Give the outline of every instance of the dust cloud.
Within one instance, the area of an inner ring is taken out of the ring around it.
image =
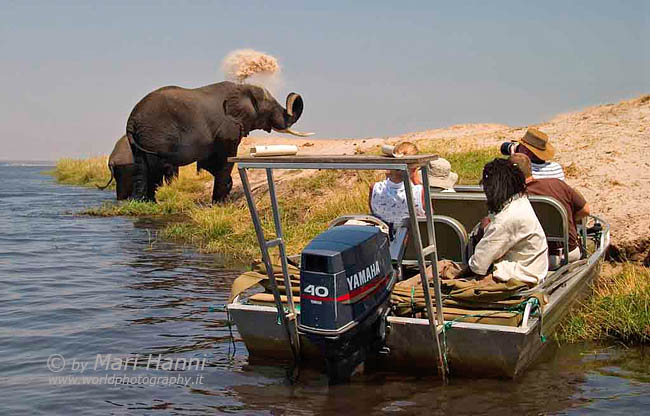
[[[278,89],[282,83],[280,73],[280,67],[276,58],[270,55],[251,49],[237,49],[229,53],[223,60],[221,64],[221,69],[224,74],[226,80],[242,83],[246,83],[258,85],[266,88],[272,91]]]

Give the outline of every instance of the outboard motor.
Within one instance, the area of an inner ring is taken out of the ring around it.
[[[313,239],[302,252],[300,277],[301,303],[299,330],[320,348],[326,359],[330,385],[347,381],[356,367],[365,361],[367,356],[377,352],[383,345],[385,337],[385,319],[390,307],[390,293],[397,277],[391,263],[388,236],[374,226],[342,225],[328,230]]]

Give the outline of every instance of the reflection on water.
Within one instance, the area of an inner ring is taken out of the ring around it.
[[[368,374],[345,386],[328,387],[325,376],[305,369],[297,385],[287,385],[282,367],[248,364],[246,350],[222,309],[237,270],[224,269],[224,259],[155,239],[156,221],[121,218],[93,218],[74,215],[78,210],[114,198],[111,194],[89,189],[58,186],[40,172],[46,168],[37,166],[0,166],[0,289],[3,296],[0,313],[0,413],[121,414],[209,414],[232,411],[266,414],[334,414],[349,413],[372,414],[384,412],[486,414],[510,412],[529,413],[578,413],[586,410],[638,413],[649,404],[650,366],[645,350],[620,348],[600,349],[586,345],[547,349],[544,358],[518,381],[454,379],[448,387],[441,386],[437,377],[414,377],[383,373]],[[110,376],[134,377],[186,377],[188,381],[164,385],[141,381],[137,384],[110,384]],[[103,376],[106,384],[53,385],[51,376]],[[111,369],[102,362],[95,368],[98,357],[139,358],[135,365]],[[182,363],[194,360],[205,364],[184,369],[155,369],[157,358]],[[47,368],[48,358],[58,353],[66,361],[60,373]],[[88,365],[83,372],[74,363]]]
[[[242,403],[241,409],[265,412],[284,412],[295,414],[342,414],[346,413],[369,414],[402,411],[420,414],[499,414],[582,413],[585,409],[604,410],[608,413],[635,414],[650,405],[648,378],[650,373],[650,356],[641,349],[604,349],[582,345],[558,348],[552,344],[545,352],[539,363],[517,381],[461,378],[453,378],[448,386],[442,386],[437,377],[412,377],[383,373],[368,375],[358,378],[350,385],[329,387],[325,377],[319,374],[303,372],[299,384],[291,387],[277,383],[235,386],[230,389],[236,399]],[[258,372],[262,369],[251,368],[247,371]]]

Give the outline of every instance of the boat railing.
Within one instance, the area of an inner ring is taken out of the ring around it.
[[[597,236],[596,247],[594,251],[587,258],[566,264],[557,270],[538,287],[528,290],[531,292],[541,289],[542,294],[549,296],[553,294],[557,289],[567,284],[570,280],[576,276],[575,271],[581,268],[588,268],[602,258],[610,243],[610,225],[600,217],[593,215],[587,216],[592,219],[602,227]],[[530,314],[532,305],[527,303],[522,319],[521,327],[525,329],[528,328]]]
[[[286,250],[273,176],[273,169],[332,169],[355,170],[397,170],[402,172],[413,239],[415,243],[417,261],[419,268],[430,330],[434,341],[432,347],[438,360],[438,369],[444,382],[447,382],[448,368],[446,357],[446,343],[441,291],[437,266],[437,253],[431,196],[428,180],[429,162],[438,158],[434,155],[417,155],[398,158],[358,155],[351,156],[329,155],[299,155],[295,156],[247,157],[228,158],[228,162],[237,164],[247,202],[269,280],[280,323],[284,327],[295,361],[300,359],[300,340],[298,330],[296,309],[293,302],[291,282],[289,276]],[[247,169],[265,169],[267,179],[275,232],[276,237],[268,240],[265,235],[248,178]],[[425,201],[424,208],[427,227],[428,244],[424,246],[418,223],[409,172],[412,167],[419,168],[421,172]],[[275,277],[269,252],[271,247],[278,247],[287,301],[288,311],[285,311]],[[436,307],[434,314],[427,278],[427,257],[431,265]]]

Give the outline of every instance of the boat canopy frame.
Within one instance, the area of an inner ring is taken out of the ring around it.
[[[405,188],[412,237],[414,241],[431,334],[435,342],[438,362],[437,366],[442,379],[446,384],[449,370],[446,355],[446,343],[441,291],[437,265],[437,254],[432,204],[428,178],[429,162],[438,158],[436,155],[425,154],[395,158],[360,155],[304,155],[260,157],[228,157],[228,163],[236,163],[260,248],[263,261],[265,265],[280,323],[284,327],[295,361],[299,362],[300,352],[300,339],[298,329],[296,309],[293,300],[286,248],[272,170],[277,169],[382,170],[398,170],[402,172],[402,178]],[[247,169],[265,169],[266,173],[276,238],[266,239],[248,177]],[[409,171],[413,168],[419,168],[422,176],[424,199],[424,207],[429,245],[424,248],[419,228]],[[286,295],[288,310],[285,310],[272,265],[269,249],[278,246]],[[432,265],[432,278],[434,286],[436,309],[434,314],[427,276],[427,263]]]

